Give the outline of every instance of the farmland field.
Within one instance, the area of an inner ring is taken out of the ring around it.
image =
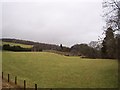
[[[9,44],[11,46],[20,46],[24,48],[31,48],[32,46],[33,45],[28,45],[16,43],[8,42],[2,42],[0,45],[1,46],[5,44]]]
[[[69,56],[69,57],[56,54],[52,53],[44,52],[3,52],[2,55],[3,56],[2,63],[2,68],[5,76],[6,78],[8,73],[9,73],[12,80],[13,80],[15,75],[16,76],[18,77],[18,84],[23,85],[23,80],[26,80],[27,82],[27,87],[34,87],[34,84],[37,83],[39,88],[46,88],[44,87],[51,88],[60,88],[64,87],[69,88],[116,88],[118,84],[118,65],[117,60],[101,59],[88,59],[77,57],[73,57]]]

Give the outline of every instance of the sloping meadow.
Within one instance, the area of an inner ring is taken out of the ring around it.
[[[44,52],[3,52],[2,55],[2,67],[4,74],[4,78],[8,78],[7,77],[8,72],[10,75],[10,79],[13,83],[14,81],[14,77],[17,76],[18,80],[18,82],[17,83],[22,86],[23,84],[23,80],[26,80],[27,84],[27,87],[34,87],[35,82],[38,86],[38,88],[117,88],[118,86],[118,64],[117,60],[101,59],[89,59],[77,57],[65,56],[60,55],[52,53]]]

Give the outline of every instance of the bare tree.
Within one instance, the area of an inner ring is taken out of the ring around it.
[[[105,18],[106,24],[106,28],[112,27],[114,31],[120,31],[120,0],[104,0],[102,4],[103,6],[103,11],[104,15],[102,16]]]
[[[120,0],[103,0],[103,4],[102,2],[103,7],[103,11],[104,15],[102,16],[105,18],[106,24],[104,33],[105,32],[106,34],[107,31],[106,30],[108,30],[108,28],[112,28],[114,33],[115,31],[116,33],[115,32],[116,36],[115,34],[116,38],[116,47],[117,45],[116,50],[117,51],[116,54],[118,55],[116,55],[120,62],[120,54],[119,56],[120,52]]]

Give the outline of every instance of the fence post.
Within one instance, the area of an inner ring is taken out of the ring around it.
[[[15,84],[17,84],[17,75],[15,78]]]
[[[8,83],[10,80],[10,74],[8,74]]]
[[[37,90],[37,84],[35,84],[35,90]]]
[[[3,71],[2,73],[2,80],[3,78]]]
[[[26,80],[24,80],[24,90],[26,90]]]

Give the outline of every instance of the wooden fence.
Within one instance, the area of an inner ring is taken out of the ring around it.
[[[4,73],[2,71],[2,79],[7,79],[7,82],[10,83],[11,81],[10,75],[11,76],[12,75],[8,74],[7,73],[7,78],[4,78]],[[26,80],[23,80],[23,90],[26,90],[27,89],[26,85],[27,87]],[[17,76],[14,77],[14,82],[13,82],[17,87],[18,81],[17,80]],[[35,84],[34,90],[37,90],[37,84]]]

